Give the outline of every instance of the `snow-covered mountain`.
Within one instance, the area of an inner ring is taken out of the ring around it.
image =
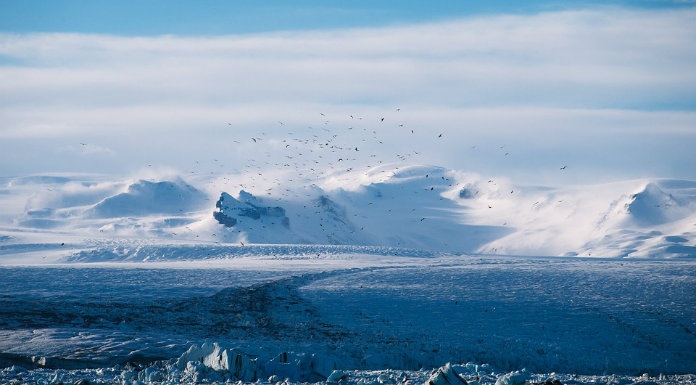
[[[663,180],[634,180],[608,184],[544,190],[523,189],[514,205],[494,215],[516,228],[515,232],[488,244],[481,251],[486,252],[528,255],[562,255],[596,257],[691,257],[696,255],[696,183],[687,181]]]
[[[345,244],[400,247],[433,250],[462,251],[469,252],[511,231],[503,226],[478,225],[467,223],[466,212],[467,208],[447,196],[458,187],[455,176],[445,169],[434,167],[411,166],[390,168],[382,167],[373,169],[363,175],[353,174],[341,175],[323,181],[322,186],[313,186],[301,197],[286,200],[259,197],[242,190],[236,199],[224,191],[216,204],[216,210],[213,214],[214,223],[218,228],[216,234],[228,241],[239,240],[243,242],[261,243]],[[214,226],[208,226],[209,231],[213,231]]]
[[[597,185],[554,187],[520,185],[503,178],[493,178],[431,166],[411,165],[384,165],[364,171],[346,171],[319,178],[312,184],[291,183],[292,177],[275,176],[275,189],[254,181],[247,175],[230,175],[221,184],[219,180],[188,182],[176,177],[171,180],[99,181],[67,177],[32,177],[7,180],[2,190],[4,212],[1,230],[3,237],[18,242],[45,243],[47,237],[56,242],[61,239],[99,239],[165,243],[188,243],[225,245],[286,244],[374,246],[458,253],[608,257],[648,257],[667,258],[696,256],[696,182],[673,180],[633,180]]]
[[[144,180],[140,180],[129,185],[127,191],[104,199],[87,211],[87,215],[98,218],[109,218],[129,216],[144,216],[158,214],[176,215],[200,209],[204,206],[205,195],[194,187],[180,180],[174,181],[163,181],[155,182]]]

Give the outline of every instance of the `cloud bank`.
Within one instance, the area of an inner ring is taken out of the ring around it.
[[[468,164],[490,172],[536,175],[544,163],[573,161],[589,175],[603,167],[635,176],[636,169],[672,176],[696,177],[684,164],[696,162],[685,145],[696,145],[696,26],[696,9],[642,10],[607,8],[522,15],[485,16],[454,21],[393,27],[204,37],[130,37],[70,34],[0,35],[0,149],[5,153],[0,172],[37,171],[50,166],[66,169],[75,164],[68,159],[55,163],[45,149],[89,140],[92,148],[106,148],[133,161],[92,165],[111,171],[126,171],[151,162],[178,167],[211,150],[224,150],[219,142],[243,141],[260,132],[276,138],[307,133],[307,126],[326,125],[330,130],[342,129],[354,123],[348,116],[361,117],[393,144],[392,150],[420,147],[422,160],[466,169]],[[421,139],[446,131],[448,143],[405,142],[402,138],[412,128]],[[519,157],[514,165],[501,163],[493,149],[502,145],[512,146]],[[45,157],[23,157],[18,152],[38,148]],[[236,162],[255,154],[234,148]],[[488,153],[464,154],[463,148],[488,149]],[[655,155],[651,162],[643,156],[647,150]]]

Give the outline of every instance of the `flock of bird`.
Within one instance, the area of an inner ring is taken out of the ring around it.
[[[277,121],[277,126],[267,132],[259,132],[244,139],[243,132],[231,133],[229,161],[241,157],[246,160],[231,167],[221,160],[224,155],[220,154],[210,160],[196,159],[188,175],[206,180],[216,190],[234,192],[241,190],[252,191],[257,195],[264,195],[277,200],[299,200],[312,197],[314,185],[324,178],[342,173],[363,172],[385,163],[404,163],[416,158],[426,158],[423,143],[430,135],[436,147],[446,139],[445,132],[437,131],[416,136],[416,131],[397,119],[393,124],[386,116],[368,117],[351,114],[346,118],[338,118],[339,123],[333,123],[324,112],[319,112],[316,125],[300,128],[283,121]],[[510,152],[503,146],[498,147],[503,157],[510,157]],[[224,122],[229,129],[236,126],[231,122]],[[395,148],[407,148],[411,150],[396,152]],[[401,109],[396,107],[394,116],[398,117]],[[470,145],[471,150],[477,150],[478,145]],[[404,140],[404,136],[412,136],[412,140]],[[398,143],[394,143],[394,138],[399,138]],[[427,217],[420,217],[422,223]],[[565,164],[560,170],[567,169]],[[489,203],[487,208],[493,208]]]
[[[236,184],[243,189],[253,189],[258,186],[271,184],[275,187],[266,188],[266,195],[274,195],[273,191],[280,188],[279,196],[289,193],[289,189],[283,190],[284,183],[294,182],[308,186],[325,177],[340,172],[350,172],[362,169],[367,170],[380,164],[398,161],[404,162],[422,153],[416,150],[400,153],[396,153],[391,157],[383,157],[383,151],[374,146],[384,146],[387,142],[378,131],[385,123],[385,117],[378,118],[376,128],[363,124],[368,120],[353,114],[349,115],[350,119],[359,123],[339,128],[333,126],[324,113],[320,112],[321,121],[317,127],[311,126],[302,129],[303,135],[293,131],[288,131],[281,134],[282,138],[273,137],[264,131],[250,137],[247,142],[260,147],[250,149],[244,145],[243,139],[236,138],[232,141],[237,147],[241,147],[251,154],[240,167],[225,170],[224,164],[220,163],[219,167],[228,173],[252,175],[250,179],[257,185]],[[285,180],[279,180],[277,171],[291,171],[292,177]],[[278,121],[278,125],[283,128],[288,127],[284,121]],[[191,170],[192,175],[201,174],[201,169]],[[237,178],[224,176],[223,180],[230,182]],[[227,126],[232,126],[232,122],[227,122]],[[437,138],[443,138],[441,132]],[[411,135],[416,131],[410,129]],[[402,122],[398,127],[404,127]]]
[[[252,175],[251,179],[259,185],[275,185],[266,189],[266,195],[275,195],[274,190],[281,189],[279,196],[284,196],[291,190],[282,188],[286,182],[298,182],[311,185],[328,176],[343,172],[367,170],[379,165],[393,162],[404,163],[414,158],[423,157],[425,151],[417,148],[422,147],[424,138],[420,136],[412,141],[411,150],[400,152],[389,152],[399,146],[403,148],[403,140],[400,144],[390,143],[389,138],[393,137],[395,129],[396,136],[415,135],[415,129],[405,128],[405,123],[400,122],[390,125],[384,116],[369,119],[353,114],[349,115],[351,123],[357,120],[358,124],[349,124],[342,127],[334,126],[323,111],[318,113],[321,118],[319,127],[309,126],[301,130],[304,134],[299,134],[295,131],[288,131],[281,134],[282,139],[272,138],[265,132],[249,137],[250,143],[260,146],[249,151],[253,156],[247,158],[243,166],[232,171],[236,173]],[[280,180],[276,174],[268,170],[290,170],[295,179]],[[437,132],[432,135],[433,141],[443,140],[444,132]],[[238,187],[252,189],[257,186],[240,183]],[[500,146],[501,153],[506,157],[510,155],[504,146]],[[239,146],[243,146],[243,139],[236,139],[232,142]],[[287,124],[282,121],[277,121],[280,127],[286,128]],[[227,181],[232,182],[234,177],[222,177]],[[221,162],[218,167],[229,172]],[[200,170],[193,170],[190,174],[199,174]],[[565,165],[560,168],[561,172],[566,169]],[[478,146],[474,145],[470,148],[476,150]],[[226,122],[230,127],[233,122]],[[397,113],[402,109],[396,108]],[[282,161],[278,161],[280,154]]]

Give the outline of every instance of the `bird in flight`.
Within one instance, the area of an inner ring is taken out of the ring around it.
[[[559,169],[561,170],[565,170],[567,167],[567,165],[564,165],[564,166]]]

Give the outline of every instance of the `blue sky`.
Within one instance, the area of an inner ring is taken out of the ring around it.
[[[328,1],[272,2],[0,1],[0,176],[50,172],[99,172],[129,174],[149,165],[186,171],[194,161],[226,157],[229,164],[239,164],[261,156],[248,138],[265,135],[263,159],[272,158],[289,132],[310,137],[319,124],[343,136],[349,126],[377,132],[385,146],[368,146],[362,163],[370,164],[369,152],[386,161],[398,159],[395,155],[418,152],[410,161],[539,182],[570,183],[644,177],[696,178],[696,9],[693,3],[660,1],[605,2],[497,1],[488,2]],[[559,180],[558,167],[567,164],[569,171]],[[358,127],[350,115],[363,117]],[[432,140],[444,132],[447,141]],[[346,141],[364,138],[345,136]]]
[[[185,35],[210,35],[252,33],[286,30],[329,29],[337,28],[368,27],[434,21],[490,14],[515,14],[589,8],[600,6],[626,6],[645,9],[686,8],[694,4],[687,1],[612,0],[600,1],[512,1],[508,0],[468,1],[437,0],[431,1],[396,0],[376,1],[363,0],[349,1],[286,0],[263,1],[229,1],[207,0],[194,1],[134,0],[113,1],[103,0],[59,0],[55,1],[37,0],[0,0],[0,31],[25,33],[30,32],[66,32],[111,34],[133,36],[170,34]]]

